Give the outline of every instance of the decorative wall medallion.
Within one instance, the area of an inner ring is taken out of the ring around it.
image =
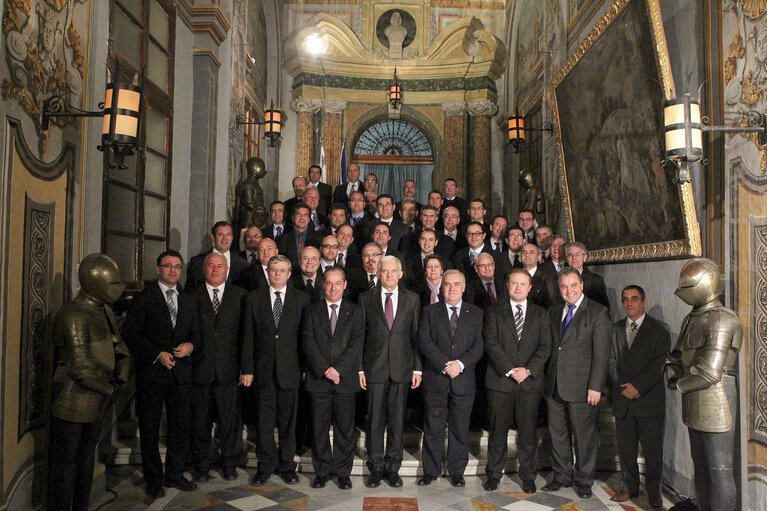
[[[79,4],[86,4],[86,0],[36,0],[6,0],[2,24],[2,32],[6,42],[6,59],[12,75],[3,80],[0,89],[4,100],[15,99],[33,121],[39,136],[39,150],[41,159],[46,159],[48,136],[40,131],[40,118],[43,99],[55,95],[64,96],[72,105],[80,105],[82,101],[83,81],[85,65],[81,39],[74,22]],[[62,117],[49,120],[56,125],[75,124],[78,120]]]
[[[391,48],[391,43],[398,43],[403,49],[411,44],[415,37],[417,28],[416,23],[412,15],[405,11],[400,9],[393,9],[385,12],[379,17],[376,23],[376,34],[380,43],[387,48]],[[396,12],[397,16],[393,16]]]
[[[18,427],[19,439],[27,432],[44,426],[46,418],[46,377],[48,373],[49,345],[50,289],[53,259],[52,242],[55,205],[37,203],[27,197],[24,233],[25,244],[23,249],[24,269],[23,300],[20,354],[19,421]]]

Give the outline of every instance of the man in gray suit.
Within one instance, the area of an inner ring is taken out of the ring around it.
[[[402,487],[402,480],[398,474],[403,458],[403,427],[408,388],[414,389],[420,386],[422,375],[422,362],[417,350],[420,296],[398,285],[403,273],[400,260],[393,256],[384,256],[379,260],[377,274],[379,284],[359,297],[359,305],[363,308],[365,338],[359,379],[361,388],[367,391],[367,405],[368,411],[366,444],[368,456],[367,466],[371,474],[367,482],[367,487],[377,487],[385,475],[391,487]],[[386,451],[384,455],[384,435],[387,431]]]
[[[610,364],[610,378],[612,386],[613,413],[616,420],[617,439],[622,475],[621,487],[611,500],[618,502],[624,502],[639,496],[639,471],[637,462],[638,446],[640,441],[645,458],[646,476],[646,487],[651,507],[663,507],[661,492],[663,455],[663,427],[665,411],[665,389],[663,376],[665,359],[670,349],[670,335],[666,326],[645,313],[646,299],[644,290],[638,285],[629,285],[623,289],[621,299],[627,317],[615,323]]]
[[[597,432],[598,408],[607,374],[612,333],[612,326],[607,308],[584,296],[582,275],[574,268],[566,267],[559,274],[558,281],[560,293],[565,303],[563,307],[554,305],[549,309],[553,341],[551,358],[547,367],[546,388],[549,427],[552,445],[552,464],[554,468],[554,479],[542,489],[546,491],[555,491],[572,484],[580,498],[591,498],[596,465],[598,437]],[[576,462],[574,466],[571,436],[575,438]]]

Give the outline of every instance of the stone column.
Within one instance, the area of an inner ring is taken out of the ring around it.
[[[296,146],[296,175],[306,176],[309,166],[312,165],[313,150],[314,115],[318,112],[322,105],[322,101],[303,97],[299,97],[291,100],[291,109],[298,113],[297,141]]]
[[[498,107],[492,101],[485,100],[468,103],[468,112],[471,117],[472,133],[470,148],[471,154],[469,174],[469,188],[466,199],[477,198],[484,200],[489,210],[491,203],[491,176],[490,153],[490,118],[498,113]]]
[[[333,187],[339,183],[340,173],[340,159],[343,139],[342,130],[342,118],[343,112],[347,107],[347,102],[343,101],[327,100],[323,100],[323,107],[324,109],[323,116],[322,139],[325,152],[326,172],[326,182]]]
[[[442,180],[448,177],[454,178],[457,182],[461,196],[466,194],[466,178],[465,174],[466,168],[466,102],[442,104],[442,109],[445,114],[445,169],[434,169],[437,174],[435,181],[435,188],[442,190]]]

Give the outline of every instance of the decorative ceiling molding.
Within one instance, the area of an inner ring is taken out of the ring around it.
[[[177,2],[178,8],[178,14],[187,26],[194,32],[208,33],[217,45],[221,45],[231,28],[231,24],[218,5],[211,4],[201,5],[196,5],[187,0],[180,0]]]

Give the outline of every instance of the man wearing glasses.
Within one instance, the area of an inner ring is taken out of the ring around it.
[[[532,287],[529,293],[528,298],[531,302],[546,309],[558,302],[558,293],[556,280],[554,276],[539,270],[538,263],[540,255],[540,249],[532,242],[526,242],[521,251],[523,268],[530,274],[532,281]]]
[[[566,259],[569,266],[577,270],[581,276],[583,281],[583,294],[587,297],[603,305],[609,309],[609,301],[607,296],[605,283],[603,277],[585,268],[584,264],[588,258],[588,252],[584,243],[572,242],[565,246]]]
[[[507,275],[515,268],[522,268],[522,258],[521,251],[526,240],[522,228],[516,225],[509,228],[506,239],[508,247],[502,254],[501,260],[502,274]]]
[[[540,225],[536,232],[536,242],[541,252],[539,263],[543,263],[550,260],[550,250],[552,231],[551,227],[544,225]]]
[[[232,225],[226,221],[218,221],[213,226],[211,230],[211,239],[213,244],[213,248],[197,255],[191,258],[189,262],[186,281],[184,288],[188,293],[198,286],[204,286],[205,278],[203,270],[204,261],[208,254],[213,253],[217,253],[224,256],[227,261],[228,269],[228,273],[226,279],[227,282],[234,282],[238,280],[242,272],[249,267],[249,263],[237,253],[230,251],[234,239]]]
[[[327,269],[336,265],[336,261],[339,249],[339,244],[337,238],[334,236],[325,236],[322,240],[320,247],[321,258],[320,263],[321,272],[324,273]]]
[[[443,212],[447,207],[451,206],[455,207],[458,211],[462,222],[468,222],[469,218],[468,211],[468,206],[465,199],[457,195],[459,189],[456,180],[453,178],[447,178],[444,182],[444,197],[442,207]]]
[[[457,251],[454,256],[453,261],[455,268],[459,270],[466,276],[467,281],[467,286],[471,285],[470,281],[476,277],[476,273],[472,271],[477,257],[484,249],[485,232],[481,223],[473,221],[467,225],[466,236],[468,246]]]
[[[532,210],[526,209],[522,209],[519,213],[517,223],[523,230],[526,240],[536,242],[535,218]]]
[[[364,192],[377,192],[377,175],[370,173],[366,175],[363,184]]]
[[[566,242],[564,236],[559,234],[551,235],[551,241],[549,249],[550,251],[550,259],[544,263],[540,265],[540,269],[548,273],[556,275],[566,265],[565,252],[565,248]]]

